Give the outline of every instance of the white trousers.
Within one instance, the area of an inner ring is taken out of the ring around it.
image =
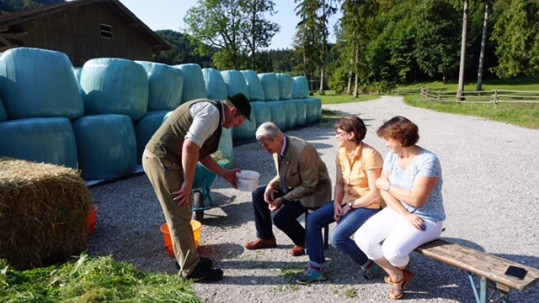
[[[438,238],[441,234],[442,230],[442,222],[436,222],[425,219],[426,231],[419,230],[389,207],[387,207],[373,216],[362,225],[354,235],[354,240],[361,250],[372,260],[378,260],[384,257],[387,260],[394,266],[402,268],[408,264],[409,260],[409,255],[414,249],[423,244]]]

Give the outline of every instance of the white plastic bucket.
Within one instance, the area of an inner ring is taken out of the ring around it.
[[[249,170],[242,170],[236,174],[238,189],[242,191],[251,192],[257,189],[258,185],[258,182],[260,175],[258,172]]]

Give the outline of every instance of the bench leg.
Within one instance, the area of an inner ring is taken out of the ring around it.
[[[508,303],[508,292],[498,289],[495,284],[484,277],[479,277],[479,286],[475,283],[473,274],[468,272],[467,273],[475,298],[477,303],[495,303],[499,302]]]

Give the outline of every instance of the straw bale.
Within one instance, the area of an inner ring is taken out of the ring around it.
[[[0,158],[0,259],[6,259],[11,266],[20,269],[25,269],[55,264],[63,262],[87,249],[87,218],[90,213],[92,202],[90,193],[78,171],[66,167],[50,164],[32,162],[7,158]]]

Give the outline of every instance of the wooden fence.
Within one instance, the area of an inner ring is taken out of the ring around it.
[[[454,103],[454,102],[470,104],[491,104],[496,105],[500,103],[518,103],[539,104],[539,91],[533,91],[502,90],[498,89],[487,91],[463,91],[459,94],[456,92],[434,91],[424,88],[420,89],[421,100],[425,100],[446,103]]]

